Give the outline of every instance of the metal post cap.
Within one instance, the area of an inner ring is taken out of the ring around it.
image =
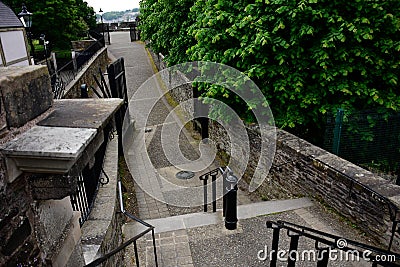
[[[239,180],[238,179],[235,175],[234,176],[231,172],[226,178],[227,181],[231,183],[235,183]]]

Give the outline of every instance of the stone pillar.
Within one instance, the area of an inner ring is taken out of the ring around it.
[[[61,200],[54,200],[38,201],[35,210],[35,226],[42,253],[46,256],[46,261],[53,266],[67,266],[72,254],[75,252],[75,258],[73,264],[80,264],[70,266],[82,266],[84,262],[82,254],[76,253],[75,250],[79,250],[79,244],[81,233],[79,222],[80,213],[72,211],[70,197],[66,197]]]

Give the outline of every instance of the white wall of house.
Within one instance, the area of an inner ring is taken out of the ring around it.
[[[0,66],[26,66],[30,65],[25,33],[23,29],[8,29],[6,30],[0,31],[0,49],[1,59]]]

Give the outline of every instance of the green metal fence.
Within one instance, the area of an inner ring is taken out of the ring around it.
[[[364,166],[370,166],[388,172],[394,172],[399,171],[400,163],[400,113],[385,114],[381,114],[375,111],[370,111],[349,112],[340,108],[336,114],[332,114],[328,115],[324,140],[324,149],[333,153],[356,164]]]

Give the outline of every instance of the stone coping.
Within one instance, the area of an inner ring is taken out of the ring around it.
[[[100,99],[95,99],[72,99],[54,100],[54,111],[45,119],[38,123],[38,125],[45,126],[61,127],[84,128],[94,128],[100,130],[104,128],[104,127],[115,113],[123,104],[123,100],[118,98]]]
[[[70,99],[56,101],[53,112],[46,118],[37,124],[41,126],[36,126],[14,139],[8,142],[1,147],[2,152],[6,157],[8,175],[9,177],[8,182],[11,182],[23,172],[57,174],[65,174],[69,172],[74,165],[88,148],[97,135],[102,134],[102,130],[105,126],[113,117],[116,111],[120,108],[123,103],[122,99]]]
[[[15,139],[5,144],[3,148],[3,154],[9,157],[44,158],[52,159],[50,158],[58,158],[66,160],[72,160],[76,159],[80,156],[84,149],[96,135],[96,129],[73,128],[65,127],[51,127],[35,126]]]

